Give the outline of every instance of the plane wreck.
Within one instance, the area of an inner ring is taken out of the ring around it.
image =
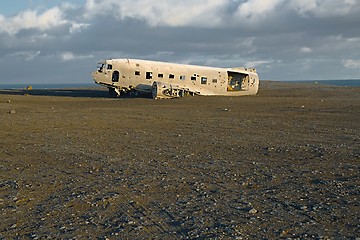
[[[112,95],[119,96],[123,93],[135,94],[140,93],[151,93],[153,98],[157,99],[172,98],[177,98],[192,95],[203,95],[207,96],[211,95],[234,96],[254,95],[258,92],[259,84],[259,77],[254,68],[223,68],[199,66],[135,59],[112,59],[99,62],[97,71],[92,73],[95,83],[107,87]]]

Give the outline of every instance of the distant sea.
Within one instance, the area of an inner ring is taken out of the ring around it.
[[[58,89],[77,88],[86,88],[100,86],[94,83],[93,84],[89,83],[64,83],[62,84],[0,84],[0,89],[24,89],[29,86],[32,86],[33,89]]]
[[[64,83],[62,84],[0,84],[0,89],[25,89],[26,87],[31,85],[34,89],[56,89],[77,88],[86,88],[99,86],[94,83]],[[279,82],[296,83],[311,83],[322,84],[338,86],[351,87],[360,87],[360,79],[358,80],[311,80],[289,81],[281,81]]]

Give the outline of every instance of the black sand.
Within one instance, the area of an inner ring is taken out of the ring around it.
[[[37,90],[30,91],[0,90],[0,238],[11,239],[195,239],[353,239],[360,238],[360,88],[333,87],[316,84],[290,84],[264,81],[258,95],[247,97],[192,97],[170,100],[154,100],[145,98],[127,99],[111,99],[103,89]]]

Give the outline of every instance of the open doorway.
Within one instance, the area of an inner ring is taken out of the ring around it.
[[[228,71],[228,82],[227,91],[245,91],[249,90],[249,83],[250,85],[249,79],[249,75],[237,72],[234,72]]]
[[[119,72],[118,71],[114,71],[112,75],[112,82],[118,82],[119,80]]]

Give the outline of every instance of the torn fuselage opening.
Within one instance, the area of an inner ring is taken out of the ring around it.
[[[249,90],[250,80],[249,75],[247,74],[236,72],[234,72],[228,71],[228,82],[227,91],[245,91]]]

